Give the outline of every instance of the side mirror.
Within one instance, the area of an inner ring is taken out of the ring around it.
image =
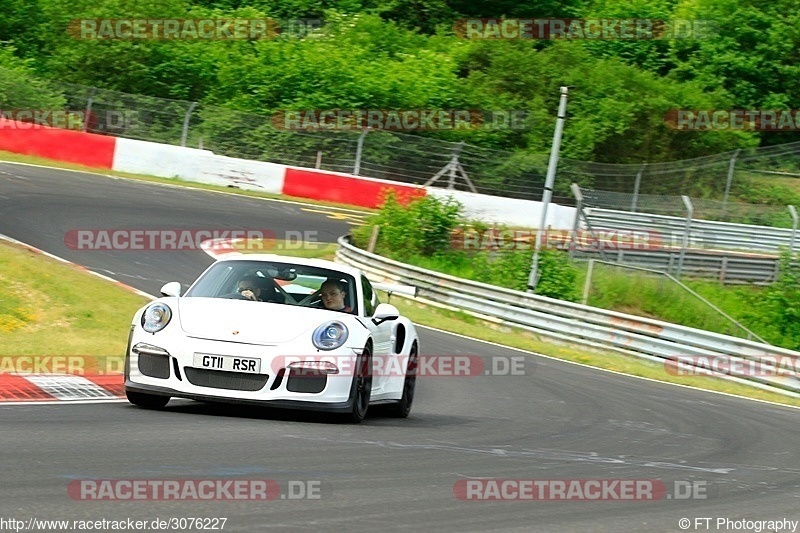
[[[176,297],[180,296],[181,290],[181,285],[178,281],[173,281],[166,284],[161,287],[160,292],[162,296],[169,296]]]
[[[387,303],[382,303],[377,306],[373,315],[372,320],[375,325],[379,325],[386,321],[399,319],[400,313],[396,307]]]

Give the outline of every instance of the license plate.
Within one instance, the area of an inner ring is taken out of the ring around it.
[[[224,371],[251,373],[260,373],[260,359],[221,355],[194,353],[194,367],[199,368]]]

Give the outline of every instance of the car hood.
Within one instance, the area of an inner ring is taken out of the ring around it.
[[[310,336],[315,328],[327,321],[336,319],[346,321],[349,317],[338,312],[273,303],[213,298],[192,297],[178,299],[179,317],[181,327],[188,336],[203,339],[245,343],[273,345],[288,342],[304,334]]]

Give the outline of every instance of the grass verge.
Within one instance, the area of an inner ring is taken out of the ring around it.
[[[596,263],[594,267],[587,304],[591,306],[669,322],[747,339],[747,333],[705,303],[665,276],[628,269],[622,267]],[[786,340],[768,330],[769,325],[760,320],[756,312],[767,291],[767,287],[751,285],[725,286],[715,281],[683,279],[684,284],[723,311],[745,327],[775,344],[785,344]],[[584,286],[588,268],[586,264],[578,264],[579,272],[576,282],[576,289]]]
[[[124,355],[130,321],[135,311],[147,302],[146,298],[88,273],[72,265],[62,263],[15,244],[0,240],[0,357],[12,356],[31,356],[42,357],[66,355],[89,356],[97,359],[108,358],[119,358]]]

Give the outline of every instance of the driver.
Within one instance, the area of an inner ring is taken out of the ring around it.
[[[239,280],[237,287],[237,292],[244,298],[254,301],[265,301],[263,298],[265,291],[266,280],[253,275],[248,275]]]

